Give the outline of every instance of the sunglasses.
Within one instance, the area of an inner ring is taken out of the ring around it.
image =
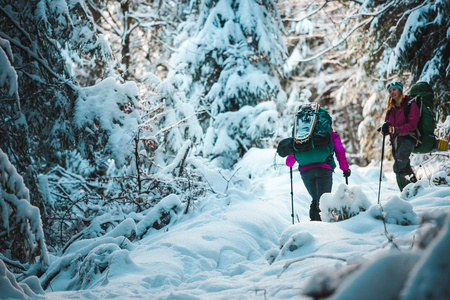
[[[403,88],[403,84],[402,83],[397,81],[398,82],[393,82],[387,85],[387,87],[388,91],[391,87],[397,87],[399,86]]]

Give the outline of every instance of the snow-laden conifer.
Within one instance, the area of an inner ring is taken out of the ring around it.
[[[230,151],[245,153],[249,147],[254,146],[257,137],[245,134],[246,124],[239,115],[246,114],[239,111],[247,106],[254,107],[260,102],[269,101],[274,103],[275,110],[273,115],[282,108],[286,100],[278,79],[280,68],[285,58],[286,51],[280,32],[281,24],[275,5],[272,1],[259,2],[252,0],[232,1],[221,0],[217,1],[203,1],[200,7],[200,14],[195,35],[184,42],[172,58],[170,63],[174,67],[167,76],[176,78],[177,89],[185,94],[186,99],[200,114],[198,118],[206,135],[204,143],[203,154],[208,157],[226,156],[231,152],[223,150],[228,139],[234,139],[238,146],[231,146]],[[265,132],[263,138],[269,138],[276,133],[271,127],[269,132]],[[234,162],[237,157],[234,153],[230,158]],[[259,121],[270,122],[269,117]],[[228,122],[222,122],[218,119],[228,119]],[[230,128],[230,121],[236,125]]]
[[[11,163],[5,153],[0,148],[0,215],[2,220],[0,224],[0,235],[1,239],[0,246],[0,252],[9,256],[9,259],[18,260],[24,263],[34,263],[38,257],[41,264],[49,265],[49,260],[47,247],[45,240],[40,213],[38,208],[30,204],[30,194],[28,189],[25,185],[22,177],[18,174],[16,169]]]

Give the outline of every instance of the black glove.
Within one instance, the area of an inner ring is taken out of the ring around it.
[[[386,135],[389,134],[389,128],[391,125],[391,123],[390,122],[386,122],[382,125],[381,129],[382,133]]]
[[[350,177],[351,174],[351,170],[349,169],[344,171],[343,172],[343,176],[346,178]]]

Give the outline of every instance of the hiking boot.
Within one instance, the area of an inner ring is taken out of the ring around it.
[[[405,177],[398,173],[396,173],[396,179],[398,187],[399,187],[400,191],[403,191],[404,187],[409,183],[407,179]]]
[[[310,217],[310,221],[321,221],[320,211],[321,213],[321,211],[318,206],[318,202],[313,200],[310,206],[310,212],[309,210]]]
[[[400,191],[404,191],[403,190],[409,183],[413,183],[417,182],[417,179],[414,173],[409,174],[405,173],[396,173],[396,177],[398,188],[399,186]]]

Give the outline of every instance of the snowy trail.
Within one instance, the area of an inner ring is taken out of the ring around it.
[[[131,261],[128,265],[119,264],[110,268],[109,275],[90,290],[67,292],[46,292],[45,299],[129,299],[133,298],[152,299],[302,299],[301,293],[311,275],[319,269],[374,255],[387,244],[382,222],[364,213],[343,222],[334,223],[318,222],[309,222],[308,214],[310,199],[296,170],[294,177],[294,207],[300,221],[291,225],[290,179],[289,168],[280,166],[274,171],[272,167],[273,152],[263,151],[248,156],[241,164],[241,172],[253,175],[252,190],[244,191],[233,188],[228,190],[226,194],[213,196],[196,203],[193,211],[186,215],[182,214],[164,230],[153,230],[142,240],[134,243],[136,248],[129,253]],[[372,204],[376,205],[379,180],[379,168],[373,167],[360,168],[352,165],[352,175],[349,179],[349,185],[360,185]],[[388,230],[396,235],[400,246],[409,247],[418,226],[389,225]],[[385,166],[387,180],[382,183],[382,204],[393,195],[399,196],[390,166]],[[448,190],[433,190],[429,197],[445,198],[443,206],[450,209],[450,194]],[[344,182],[341,171],[337,169],[334,177],[333,192]],[[293,263],[285,270],[286,263],[302,259]],[[427,200],[418,198],[419,204]],[[268,261],[272,255],[273,264]]]

